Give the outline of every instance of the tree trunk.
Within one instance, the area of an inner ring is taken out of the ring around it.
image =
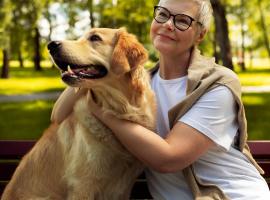
[[[1,78],[8,78],[9,76],[9,53],[7,49],[4,49],[3,52],[3,63],[1,75]]]
[[[242,71],[246,71],[245,60],[245,40],[244,42],[245,37],[244,22],[245,22],[244,17],[244,2],[245,1],[241,0],[241,14],[240,18],[241,28],[241,45],[240,58],[238,63],[241,68]]]
[[[258,0],[258,4],[260,12],[261,23],[263,35],[264,41],[265,46],[268,53],[269,59],[270,57],[270,46],[269,42],[268,35],[267,27],[265,21],[264,12],[262,8],[261,1],[262,0]]]
[[[217,31],[215,30],[213,34],[214,35],[213,38],[214,38],[213,41],[213,48],[214,50],[213,54],[215,55],[213,55],[215,59],[216,62],[219,63],[220,57],[217,44],[217,33],[216,35]]]
[[[250,68],[253,67],[253,52],[251,48],[249,51],[250,58],[249,59],[249,66]]]
[[[93,12],[93,0],[88,0],[87,2],[89,10],[90,16],[90,24],[91,28],[95,27],[94,10]]]
[[[24,68],[24,66],[22,54],[21,48],[19,48],[18,53],[18,57],[20,68]]]
[[[40,34],[38,29],[36,26],[35,30],[34,45],[35,49],[34,47],[34,66],[36,71],[38,71],[42,70],[40,63],[41,62],[40,49]]]
[[[233,70],[232,56],[230,43],[229,38],[228,23],[227,23],[225,7],[221,4],[219,0],[211,0],[211,2],[213,9],[214,18],[216,35],[217,39],[217,44],[219,45],[220,49],[220,55],[224,66],[229,68]]]

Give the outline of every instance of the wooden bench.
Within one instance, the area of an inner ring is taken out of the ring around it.
[[[0,196],[11,177],[18,164],[19,160],[30,150],[35,143],[35,141],[0,141]],[[262,168],[264,169],[265,173],[264,177],[270,187],[270,140],[268,141],[249,141],[249,145],[252,153],[254,157]],[[130,199],[151,199],[151,196],[148,190],[145,178],[142,174],[137,180],[133,188]]]

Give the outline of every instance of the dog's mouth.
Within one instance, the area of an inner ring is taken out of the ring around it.
[[[104,77],[108,72],[104,65],[98,64],[82,65],[68,64],[70,63],[60,62],[56,62],[57,66],[60,68],[63,80],[78,79],[98,79]]]
[[[68,65],[67,68],[67,70],[62,70],[62,78],[66,77],[67,76],[78,79],[96,79],[104,77],[107,73],[107,69],[104,66],[100,65],[94,65],[80,66],[76,66],[76,68],[70,65]]]

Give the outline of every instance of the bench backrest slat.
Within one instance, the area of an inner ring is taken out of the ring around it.
[[[10,179],[14,172],[17,166],[19,161],[9,162],[4,162],[0,161],[0,180],[4,180],[5,181],[10,180]]]
[[[0,140],[0,159],[14,159],[18,158],[20,159],[22,157],[32,148],[36,141],[32,140],[22,140],[18,141],[8,140]]]
[[[253,155],[255,159],[265,159],[263,158],[270,160],[270,139],[269,141],[263,140],[250,140],[252,141],[248,141],[248,144],[252,153],[252,155]]]

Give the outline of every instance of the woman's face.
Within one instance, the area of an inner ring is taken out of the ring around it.
[[[171,17],[167,22],[163,23],[158,23],[153,19],[151,26],[150,32],[150,36],[153,44],[156,49],[164,56],[168,55],[172,56],[173,55],[180,55],[190,50],[191,47],[200,42],[200,37],[199,31],[200,29],[198,24],[194,20],[191,25],[187,30],[183,31],[179,30],[174,26],[173,17]],[[159,5],[167,9],[170,13],[174,15],[179,14],[184,14],[189,16],[196,20],[197,20],[198,8],[197,4],[191,1],[185,0],[161,0]]]

